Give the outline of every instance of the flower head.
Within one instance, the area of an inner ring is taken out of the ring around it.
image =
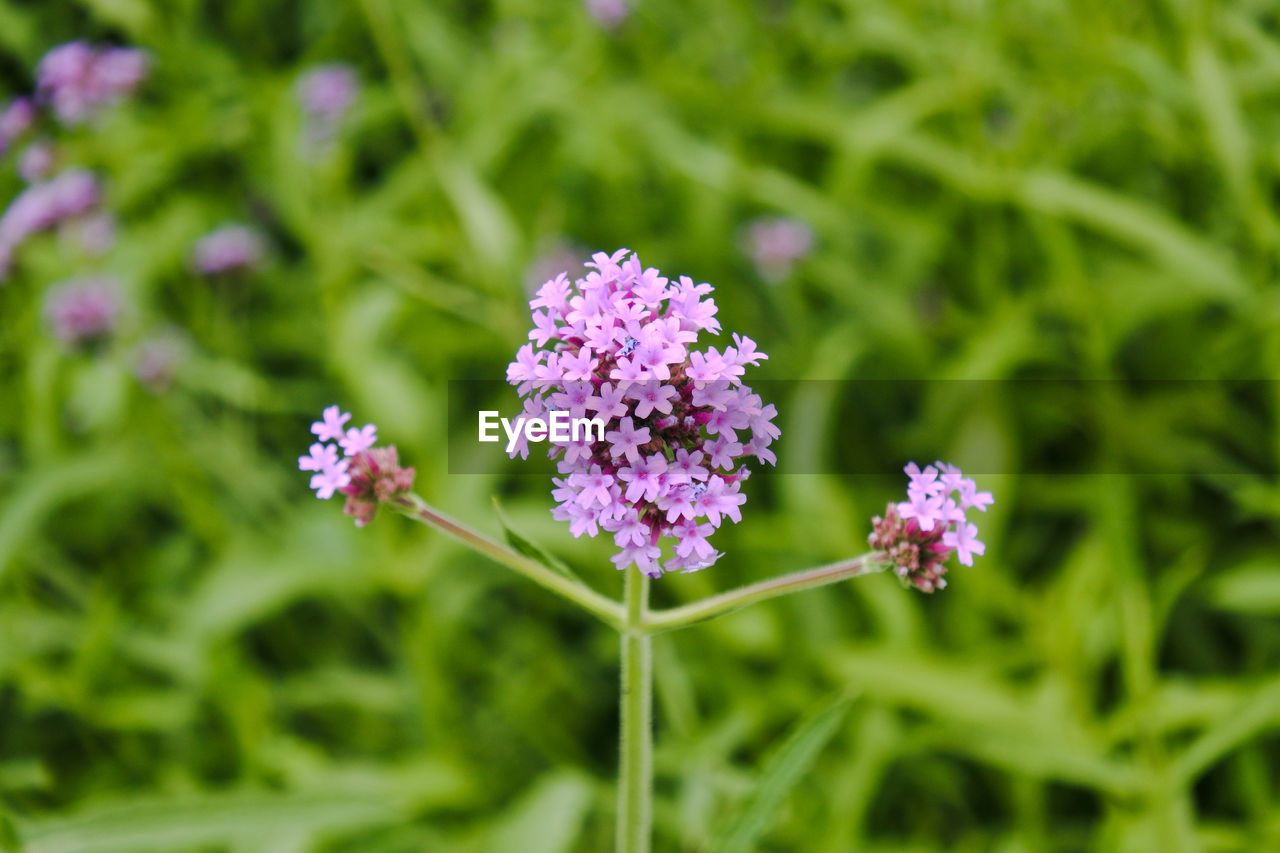
[[[872,547],[888,556],[900,580],[925,592],[931,592],[945,587],[946,560],[954,553],[963,565],[972,566],[973,556],[985,553],[985,545],[977,539],[978,527],[967,520],[965,510],[975,507],[983,511],[994,501],[989,492],[977,492],[973,479],[964,478],[959,468],[939,462],[921,469],[913,462],[904,467],[909,479],[907,501],[889,504],[884,515],[873,518],[873,531],[868,540]]]
[[[761,276],[767,280],[776,282],[787,277],[795,263],[809,255],[813,247],[814,237],[812,228],[803,221],[786,218],[759,218],[747,225],[745,234],[746,250]]]
[[[21,97],[10,102],[0,113],[0,154],[2,154],[35,123],[36,110],[31,98]]]
[[[140,50],[125,48],[95,48],[82,40],[61,45],[50,50],[41,60],[36,70],[38,98],[51,106],[54,113],[64,124],[74,125],[89,121],[104,107],[117,101],[134,90],[146,76],[149,63],[148,55]]]
[[[720,555],[706,540],[726,520],[739,522],[748,457],[772,465],[776,410],[740,382],[746,368],[766,358],[751,339],[735,335],[732,347],[696,349],[700,332],[719,332],[711,286],[683,277],[674,282],[623,249],[613,254],[598,253],[585,265],[589,272],[574,282],[563,272],[546,281],[530,303],[535,329],[508,369],[508,379],[525,399],[525,415],[532,418],[554,410],[595,418],[603,424],[596,434],[574,441],[551,440],[550,457],[557,460],[560,477],[553,480],[554,518],[569,522],[572,536],[610,532],[620,550],[613,560],[620,570],[632,565],[654,577],[666,571],[694,571],[712,565]],[[674,556],[663,562],[661,542],[670,538]],[[527,444],[512,449],[526,455]]]
[[[376,512],[378,505],[405,494],[411,490],[415,473],[413,468],[401,468],[395,446],[375,447],[377,427],[370,423],[361,428],[342,429],[352,416],[340,410],[339,406],[333,405],[323,411],[321,420],[314,422],[310,428],[319,440],[310,445],[308,453],[298,459],[299,470],[315,472],[309,480],[319,499],[329,499],[339,490],[346,495],[344,513],[354,518],[358,528],[367,525]],[[339,447],[344,451],[345,458],[340,458]]]
[[[233,224],[220,227],[207,234],[196,243],[192,253],[192,261],[196,270],[203,275],[210,276],[250,269],[258,265],[265,253],[265,244],[260,234],[248,226]]]
[[[55,337],[64,343],[73,346],[91,343],[108,337],[115,329],[122,307],[118,284],[113,279],[101,277],[72,280],[49,289],[45,304],[47,317]]]

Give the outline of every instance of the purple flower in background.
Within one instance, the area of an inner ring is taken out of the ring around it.
[[[296,92],[304,117],[304,147],[312,153],[330,144],[333,140],[343,119],[358,96],[358,82],[355,72],[347,65],[336,63],[317,66],[304,73],[297,79]]]
[[[302,109],[310,117],[334,124],[339,122],[354,102],[358,91],[357,79],[353,70],[345,64],[327,64],[315,67],[305,73],[298,79],[296,92]]]
[[[749,458],[771,463],[773,454],[766,449],[778,432],[771,422],[777,411],[740,382],[746,367],[767,358],[750,339],[734,335],[734,346],[693,350],[701,331],[718,333],[717,307],[708,297],[712,287],[683,276],[675,283],[622,250],[594,255],[583,278],[571,282],[563,272],[548,279],[530,302],[536,329],[508,368],[508,379],[525,399],[524,417],[545,417],[550,411],[591,412],[603,423],[594,436],[564,442],[551,435],[549,456],[556,460],[560,476],[553,479],[554,518],[568,522],[572,536],[610,531],[620,552],[612,559],[620,570],[633,564],[653,577],[672,570],[693,571],[712,565],[719,556],[705,539],[726,520],[737,523],[746,497],[739,488],[750,473],[743,463]],[[660,542],[670,538],[675,556],[663,563]],[[527,454],[527,446],[517,444],[509,452]]]
[[[92,173],[78,169],[64,171],[49,181],[31,185],[16,197],[0,217],[0,257],[6,257],[10,265],[15,250],[32,235],[81,216],[94,209],[100,203],[100,193],[97,180]],[[0,263],[0,281],[5,277],[7,264]]]
[[[912,461],[904,469],[909,478],[907,501],[889,504],[884,515],[873,518],[873,531],[868,540],[872,547],[888,556],[900,580],[925,592],[931,592],[945,587],[946,560],[954,553],[963,565],[972,566],[973,556],[985,553],[985,545],[976,538],[979,529],[965,517],[965,509],[977,508],[983,511],[994,501],[989,492],[977,492],[974,481],[965,477],[957,467],[939,462],[921,469]],[[959,505],[952,496],[958,494]]]
[[[13,100],[0,114],[0,154],[4,153],[10,145],[29,129],[34,123],[36,115],[35,107],[29,98],[23,97]]]
[[[88,254],[95,257],[105,255],[116,243],[116,222],[112,215],[104,211],[100,211],[72,219],[62,225],[60,235],[74,244]]]
[[[52,287],[47,292],[45,305],[46,315],[55,336],[64,343],[73,346],[101,340],[113,332],[119,318],[122,306],[119,288],[113,278],[93,277],[72,280]]]
[[[193,248],[192,261],[195,268],[201,274],[210,276],[253,268],[260,263],[265,254],[265,242],[257,231],[243,225],[233,224],[220,227],[201,238]]]
[[[41,139],[30,144],[24,152],[20,155],[17,166],[20,177],[28,183],[35,183],[44,179],[51,173],[55,164],[55,155],[53,145],[47,140]]]
[[[535,257],[530,263],[525,273],[525,287],[530,296],[535,295],[544,282],[556,278],[561,271],[581,268],[589,258],[590,253],[585,249],[570,241],[561,240],[554,243]],[[568,289],[569,285],[566,279],[564,287]]]
[[[631,11],[627,0],[584,0],[587,12],[599,26],[607,30],[615,29],[623,23],[629,16]]]
[[[149,60],[145,52],[127,48],[95,48],[82,40],[54,47],[46,54],[37,67],[37,98],[50,105],[53,111],[64,124],[73,125],[89,121],[104,107],[116,102],[133,91],[146,76]]]
[[[142,341],[135,350],[133,356],[133,371],[140,384],[151,393],[159,394],[168,389],[189,353],[190,345],[188,338],[177,329],[169,329],[154,335]]]
[[[763,278],[775,282],[785,278],[789,274],[794,263],[808,256],[812,249],[814,241],[813,229],[803,221],[787,218],[760,218],[750,223],[745,231],[746,250]]]

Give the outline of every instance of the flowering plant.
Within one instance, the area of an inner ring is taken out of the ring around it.
[[[553,479],[554,517],[569,522],[572,535],[612,533],[619,551],[612,561],[625,575],[623,601],[611,600],[544,559],[522,539],[506,546],[440,512],[412,492],[413,468],[401,468],[395,447],[377,447],[377,426],[346,427],[352,416],[331,405],[311,427],[317,439],[299,462],[320,499],[346,494],[344,511],[364,527],[382,505],[438,529],[583,608],[621,634],[619,777],[617,851],[649,851],[652,804],[652,635],[691,625],[763,600],[891,568],[905,585],[930,593],[945,586],[945,563],[953,553],[966,566],[986,550],[965,512],[984,511],[994,500],[953,465],[907,466],[907,500],[889,504],[883,517],[874,518],[868,554],[763,581],[657,612],[648,607],[649,580],[667,571],[704,569],[721,556],[705,540],[725,518],[740,522],[747,457],[772,465],[775,411],[740,381],[746,369],[766,358],[749,338],[733,335],[733,347],[694,349],[700,331],[719,331],[709,286],[684,277],[673,283],[623,251],[593,256],[586,276],[572,283],[564,273],[546,282],[532,301],[534,329],[508,369],[508,379],[522,395],[525,415],[537,417],[558,406],[577,416],[590,411],[610,427],[593,441],[589,434],[551,443],[560,476]],[[674,557],[661,561],[661,539],[671,539]],[[517,442],[510,453],[528,457],[528,444]]]

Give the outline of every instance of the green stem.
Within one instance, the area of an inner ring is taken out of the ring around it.
[[[391,500],[388,505],[405,516],[440,530],[474,550],[513,570],[537,584],[554,592],[573,602],[616,630],[623,630],[623,611],[618,603],[571,579],[562,575],[442,513],[428,504],[418,495],[410,493]]]
[[[840,582],[851,578],[884,570],[889,564],[887,558],[879,552],[872,552],[858,557],[770,579],[713,596],[685,605],[665,610],[648,612],[638,628],[649,635],[678,629],[696,623],[705,621],[760,601],[803,590]]]
[[[627,569],[625,580],[626,620],[621,639],[620,708],[620,760],[616,852],[621,853],[649,853],[651,840],[653,771],[652,766],[653,735],[652,718],[652,638],[640,629],[647,617],[649,578],[635,569]]]

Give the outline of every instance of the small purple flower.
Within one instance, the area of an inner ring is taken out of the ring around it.
[[[315,434],[321,442],[341,440],[344,436],[344,424],[351,418],[351,414],[341,412],[339,406],[333,405],[323,409],[321,421],[314,422],[311,426],[311,432]]]
[[[374,446],[377,441],[377,433],[376,426],[372,424],[366,424],[362,429],[353,428],[348,429],[344,437],[337,441],[346,456],[354,456],[362,451]]]
[[[805,258],[812,250],[814,239],[812,228],[800,220],[785,218],[760,218],[749,224],[746,230],[747,251],[761,276],[767,280],[776,282],[786,278],[796,262]]]
[[[245,225],[231,224],[219,228],[207,234],[196,243],[192,253],[192,261],[196,270],[203,275],[211,276],[251,269],[259,264],[265,255],[265,244],[261,234]]]
[[[338,467],[339,459],[337,453],[337,448],[330,444],[317,443],[310,445],[308,456],[299,457],[299,469],[303,471],[311,471],[318,472]]]
[[[985,544],[976,539],[978,531],[977,526],[971,523],[961,523],[955,530],[944,533],[942,539],[944,545],[955,550],[959,561],[963,565],[972,566],[974,554],[981,555],[985,553]]]
[[[347,471],[348,463],[343,459],[332,467],[326,468],[313,475],[310,481],[310,488],[315,489],[317,498],[326,500],[331,498],[336,490],[344,487],[350,484],[351,478]]]
[[[56,338],[68,345],[75,346],[100,340],[108,336],[114,331],[122,309],[119,288],[114,280],[102,277],[72,280],[50,288],[45,301],[46,315]]]
[[[585,8],[594,21],[603,29],[610,30],[617,28],[629,17],[631,10],[626,0],[585,0]]]
[[[297,82],[297,95],[302,109],[308,116],[331,123],[339,122],[354,102],[357,95],[358,86],[355,72],[348,65],[335,63],[316,66],[300,76]]]
[[[946,560],[954,552],[962,565],[972,566],[973,556],[985,553],[985,545],[977,539],[978,527],[966,519],[964,509],[976,507],[984,511],[993,501],[989,492],[977,493],[974,481],[965,477],[957,467],[939,462],[921,469],[912,461],[904,469],[909,478],[907,501],[889,504],[884,515],[874,518],[870,544],[889,558],[900,581],[929,593],[945,587]],[[952,498],[951,494],[959,494],[960,504]]]

